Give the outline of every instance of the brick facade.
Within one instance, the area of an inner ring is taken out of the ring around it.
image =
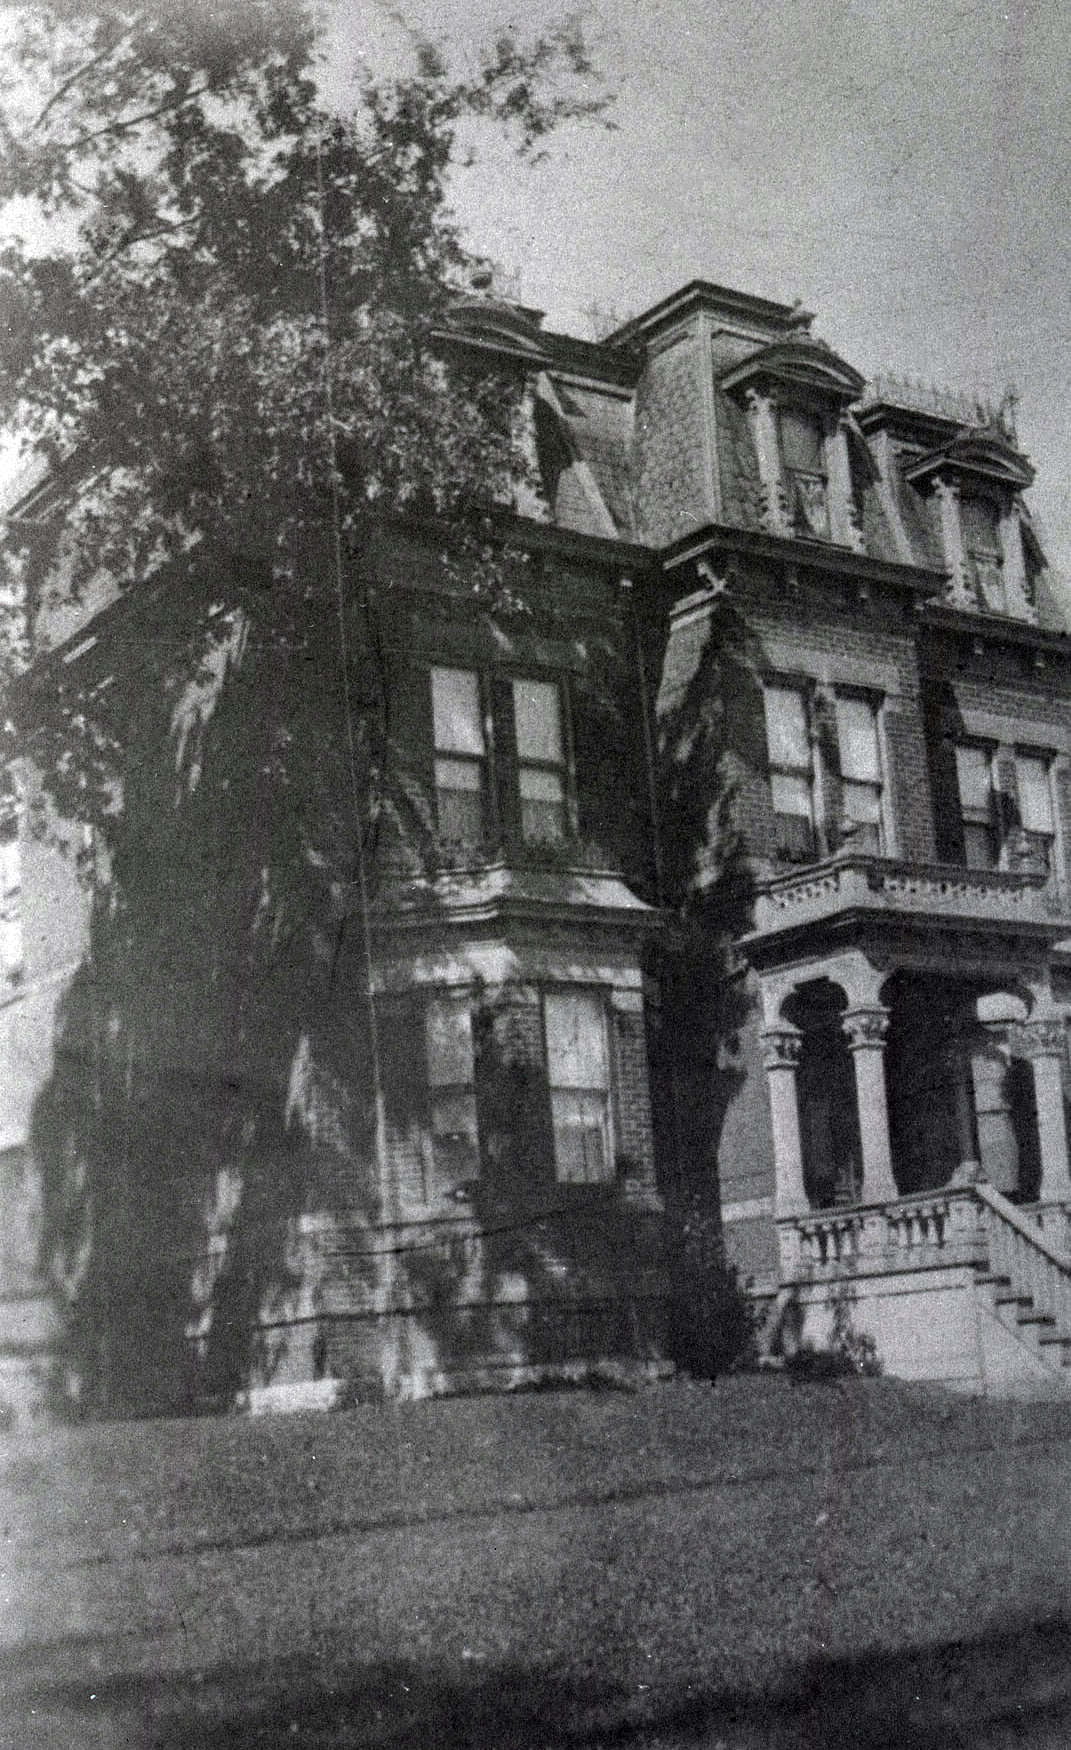
[[[528,327],[522,368],[541,380],[535,430],[548,487],[543,517],[509,519],[505,537],[527,551],[506,604],[475,603],[443,560],[443,530],[412,522],[384,525],[362,563],[379,705],[376,752],[381,788],[366,920],[340,895],[350,937],[332,972],[347,1064],[298,1097],[295,1055],[285,1120],[314,1138],[315,1170],[274,1231],[286,1284],[258,1302],[251,1388],[331,1376],[368,1395],[518,1380],[601,1362],[657,1368],[665,1359],[666,1229],[697,1194],[720,1212],[732,1261],[764,1296],[778,1289],[779,1140],[762,1055],[771,1024],[830,1054],[831,1076],[802,1114],[804,1175],[813,1192],[822,1147],[860,1152],[860,1131],[817,1109],[830,1087],[854,1087],[844,1021],[853,1003],[889,1034],[889,1120],[904,1182],[926,1179],[924,1099],[952,1108],[938,1043],[979,1001],[1014,985],[1071,1010],[1071,980],[1055,927],[1071,876],[1071,669],[1063,636],[1037,625],[1037,601],[1053,602],[1028,541],[1020,596],[1012,551],[1030,469],[1000,419],[870,386],[812,335],[807,312],[697,283],[595,346]],[[5,1132],[3,1207],[29,1171],[30,1112],[49,1079],[61,967],[34,969],[2,1010],[25,1067]],[[954,917],[945,895],[964,886],[965,839],[954,749],[963,739],[991,750],[1000,833],[988,895],[1008,908],[1004,923]],[[476,775],[482,826],[465,840],[441,830],[440,773],[459,753],[436,740],[431,671],[461,671],[480,712],[459,752]],[[1021,928],[1034,888],[1016,889],[1016,759],[1050,779],[1055,819],[1045,924]],[[974,489],[993,493],[1007,547],[1008,614],[971,599],[953,505]],[[786,846],[774,799],[764,697],[773,686],[798,688],[807,713],[793,804],[811,839]],[[198,1316],[186,1334],[195,1369],[206,1355],[235,1232],[231,1211],[205,1237]],[[430,1075],[426,1029],[429,1005],[446,999],[465,1014],[471,1051],[444,1096]],[[589,1030],[555,1108],[546,1020],[548,996],[567,994]],[[515,689],[524,684],[558,700],[559,723],[523,782]],[[812,419],[818,464],[802,483],[791,469],[780,420]],[[839,725],[844,699],[867,702],[875,742],[861,753]],[[371,994],[378,1025],[381,1134],[362,1024]],[[79,961],[85,924],[72,891],[63,897],[65,953]],[[531,828],[531,803],[561,804],[547,844]],[[834,905],[857,862],[856,911]],[[579,1148],[591,1182],[561,1166]],[[886,891],[911,915],[879,916]],[[914,1013],[928,1062],[911,1058]],[[373,989],[356,942],[367,928]],[[865,855],[850,834],[870,825]]]

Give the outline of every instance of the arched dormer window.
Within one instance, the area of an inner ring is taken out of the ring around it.
[[[723,390],[745,404],[750,420],[760,476],[764,524],[771,532],[799,539],[830,541],[862,552],[863,542],[853,495],[844,416],[863,388],[863,378],[821,341],[803,332],[757,350],[721,376]]]

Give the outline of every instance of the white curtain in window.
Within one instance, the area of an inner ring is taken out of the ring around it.
[[[987,750],[978,746],[960,745],[955,748],[958,787],[961,804],[965,809],[984,810],[990,806],[991,781],[989,756]]]
[[[851,782],[877,785],[882,781],[875,709],[871,702],[865,699],[839,696],[836,700],[836,713],[842,778]]]
[[[768,752],[770,766],[810,770],[810,749],[803,692],[795,688],[769,685],[764,692]]]
[[[517,749],[520,760],[555,764],[563,761],[563,746],[560,693],[557,684],[524,678],[514,680],[513,688]]]
[[[434,737],[436,750],[479,756],[485,752],[478,679],[476,672],[462,669],[436,667],[431,670]]]
[[[1021,824],[1026,831],[1050,835],[1053,831],[1053,815],[1048,762],[1041,757],[1019,756],[1016,763]]]
[[[474,1068],[471,1011],[466,1002],[447,997],[430,999],[426,1012],[426,1040],[428,1083],[432,1088],[472,1084]]]

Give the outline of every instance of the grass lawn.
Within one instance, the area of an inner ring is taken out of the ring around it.
[[[333,1416],[128,1423],[11,1439],[1,1450],[0,1742],[23,1746],[380,1745],[535,1750],[559,1746],[902,1746],[1071,1744],[1071,1405],[987,1405],[877,1380],[827,1384],[744,1376],[703,1387],[680,1382],[630,1394],[553,1393],[358,1410]]]

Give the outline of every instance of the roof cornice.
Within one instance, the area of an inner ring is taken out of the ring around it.
[[[949,578],[944,570],[905,564],[872,557],[841,546],[724,525],[708,524],[683,536],[662,550],[659,557],[664,573],[670,575],[689,562],[713,554],[757,560],[769,560],[804,571],[867,584],[898,589],[923,599],[943,591]]]

